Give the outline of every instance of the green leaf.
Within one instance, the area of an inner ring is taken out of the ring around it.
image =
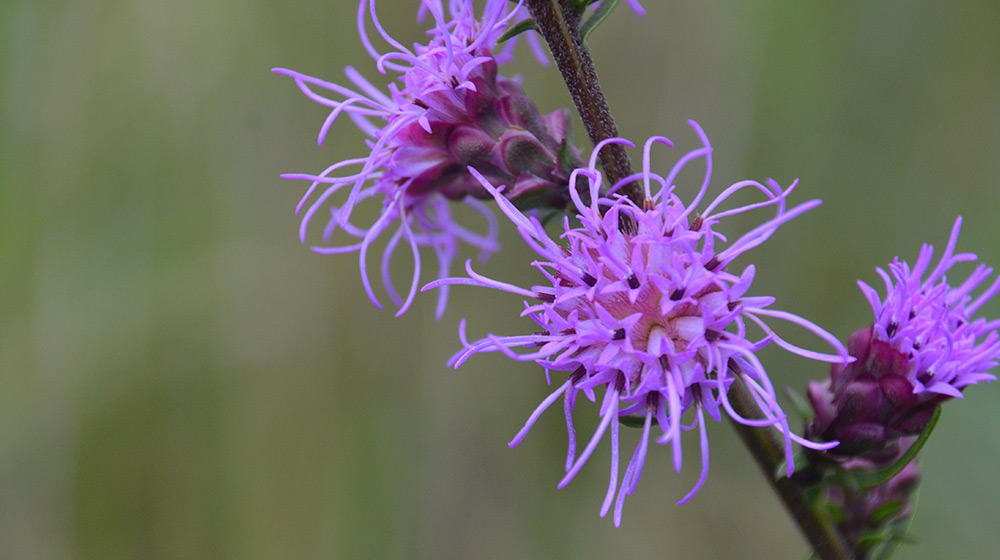
[[[813,409],[808,399],[797,391],[790,387],[785,387],[785,392],[791,401],[794,408],[799,415],[804,424],[808,423],[813,417]]]
[[[619,422],[623,425],[632,428],[642,428],[645,423],[645,417],[636,415],[627,415],[625,416],[619,416]]]
[[[845,523],[847,519],[847,513],[838,505],[832,502],[825,502],[823,506],[830,518],[838,525]]]
[[[855,484],[862,489],[868,489],[884,483],[900,472],[917,454],[926,442],[939,419],[942,410],[939,405],[927,426],[920,434],[917,439],[897,461],[888,467],[872,472],[852,472],[851,476]]]
[[[600,5],[593,13],[588,20],[581,25],[580,32],[580,38],[585,43],[589,35],[597,26],[605,20],[618,3],[619,0],[604,0]]]
[[[582,14],[591,4],[595,3],[600,0],[569,0],[568,8],[578,15]]]
[[[560,144],[558,154],[560,170],[567,176],[574,170],[579,167],[584,166],[574,155],[570,147],[568,140],[564,139]]]
[[[893,532],[889,539],[880,547],[875,555],[873,555],[873,560],[889,560],[895,553],[902,544],[915,544],[917,541],[903,533],[899,533]]]
[[[793,452],[792,460],[794,465],[800,465],[808,464],[808,459],[807,457],[801,448],[796,448]],[[788,465],[786,460],[782,460],[778,464],[772,474],[776,480],[787,476],[787,471]],[[797,467],[797,470],[802,467]]]
[[[506,41],[524,32],[537,29],[537,25],[533,19],[526,19],[510,27],[497,41],[498,44]]]
[[[916,508],[919,498],[920,488],[918,487],[912,496],[911,501],[913,511],[909,516],[892,524],[889,529],[892,536],[888,542],[880,548],[877,554],[873,556],[873,560],[889,560],[901,544],[913,544],[917,541],[908,535],[909,531],[916,513]]]
[[[881,544],[888,542],[891,538],[880,532],[869,533],[859,538],[856,547],[866,550],[870,550]]]
[[[868,521],[871,526],[880,526],[887,523],[901,511],[905,506],[904,502],[900,501],[893,501],[881,505],[874,510],[869,516]]]
[[[549,209],[551,194],[547,189],[539,189],[526,192],[511,200],[515,207],[522,211],[534,209]]]

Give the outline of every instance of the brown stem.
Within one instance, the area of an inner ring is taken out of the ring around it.
[[[559,0],[525,0],[543,38],[548,46],[577,107],[590,139],[595,145],[603,140],[618,136],[617,128],[601,89],[590,53],[579,37],[580,15],[574,12],[572,8],[562,9]],[[602,149],[599,155],[605,177],[611,185],[632,174],[630,160],[623,146],[614,143]],[[636,182],[631,182],[619,190],[642,208],[644,193]]]
[[[829,517],[814,510],[806,498],[802,488],[794,479],[785,477],[777,472],[784,460],[784,445],[778,440],[770,429],[748,426],[731,420],[731,424],[754,458],[764,475],[771,484],[805,537],[812,546],[816,556],[822,560],[857,560],[855,556]],[[755,401],[742,383],[735,383],[731,386],[729,397],[735,411],[745,418],[757,419],[764,418]]]

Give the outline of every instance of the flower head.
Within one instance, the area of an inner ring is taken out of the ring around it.
[[[846,352],[831,334],[799,316],[769,308],[775,298],[747,295],[756,272],[752,264],[738,274],[728,271],[735,258],[766,241],[781,225],[821,203],[817,199],[791,208],[785,202],[795,185],[783,191],[775,182],[740,181],[726,189],[699,212],[695,211],[706,195],[711,172],[711,148],[699,125],[690,122],[704,146],[682,156],[665,177],[650,171],[650,151],[654,144],[672,145],[666,137],[652,137],[643,146],[643,171],[608,187],[608,194],[633,181],[642,181],[647,199],[641,207],[622,196],[602,194],[604,178],[596,168],[596,153],[609,142],[633,145],[624,139],[610,139],[597,146],[588,166],[571,172],[570,185],[587,184],[587,192],[570,189],[580,225],[565,218],[561,244],[549,237],[538,220],[519,211],[485,179],[480,180],[540,259],[534,263],[546,281],[527,289],[483,277],[467,266],[469,277],[437,280],[423,289],[451,284],[469,284],[500,289],[530,298],[523,311],[541,330],[535,334],[501,337],[491,335],[470,344],[461,332],[464,349],[451,359],[456,368],[475,353],[500,352],[516,360],[535,361],[546,369],[570,372],[567,379],[534,412],[510,444],[518,445],[543,411],[563,396],[569,439],[566,473],[559,486],[567,485],[591,455],[604,433],[610,429],[612,442],[612,475],[601,513],[605,515],[615,500],[615,524],[619,525],[625,496],[635,491],[643,466],[654,419],[662,433],[657,442],[671,444],[676,469],[681,469],[681,431],[699,428],[703,471],[695,487],[681,502],[690,498],[704,483],[709,463],[705,416],[720,422],[722,411],[741,424],[777,427],[785,436],[789,475],[793,466],[791,441],[823,450],[833,445],[808,442],[792,434],[766,372],[755,352],[772,342],[803,357],[831,362],[846,361]],[[572,413],[580,391],[593,401],[596,388],[604,387],[599,428],[577,457]],[[800,325],[828,342],[839,355],[821,354],[792,345],[773,332],[764,318],[785,320]],[[767,207],[775,209],[775,216],[729,243],[715,228],[727,216]],[[640,442],[626,468],[618,495],[619,419],[628,416],[643,426]],[[766,417],[758,420],[741,417],[728,401],[727,391],[738,378],[747,385]],[[687,163],[704,159],[706,170],[701,186],[690,203],[683,203],[673,183]],[[755,189],[765,196],[761,202],[724,210],[722,204],[743,189]],[[755,340],[747,332],[748,321],[763,330],[763,336]],[[629,231],[619,230],[620,220],[635,224]],[[688,411],[694,417],[691,426],[681,421]],[[532,348],[528,353],[514,353],[516,348]]]
[[[923,244],[914,267],[896,257],[887,270],[876,268],[885,285],[885,298],[863,281],[858,283],[874,312],[874,325],[852,334],[847,347],[857,362],[832,367],[830,381],[809,384],[809,392],[816,414],[808,432],[819,437],[835,437],[843,442],[834,453],[876,458],[895,455],[901,437],[917,434],[924,429],[939,404],[950,398],[961,398],[965,386],[996,379],[989,371],[1000,363],[1000,321],[973,317],[979,308],[1000,290],[1000,276],[976,297],[971,294],[990,277],[992,269],[981,263],[958,287],[950,285],[946,275],[955,264],[978,259],[971,253],[954,254],[961,225],[960,216],[955,222],[947,245],[937,265],[931,269],[934,248]]]
[[[498,64],[509,58],[507,51],[495,53],[497,42],[510,23],[524,16],[523,9],[504,0],[489,0],[478,19],[469,0],[450,0],[446,16],[443,0],[421,0],[421,17],[429,13],[434,22],[428,43],[407,48],[385,32],[376,15],[374,0],[361,0],[357,24],[363,42],[381,72],[399,75],[384,93],[350,66],[345,71],[353,87],[346,87],[280,67],[275,72],[292,77],[306,97],[332,109],[318,132],[321,145],[336,117],[346,113],[369,138],[367,155],[334,163],[319,174],[287,174],[283,177],[313,182],[296,210],[303,213],[299,237],[308,244],[315,228],[323,240],[313,250],[323,253],[358,252],[363,284],[371,300],[380,307],[368,277],[366,257],[375,239],[394,228],[382,255],[382,283],[403,314],[412,302],[419,280],[421,264],[420,246],[428,246],[437,254],[439,275],[445,277],[462,241],[478,249],[483,260],[498,248],[495,219],[480,199],[491,197],[466,170],[470,164],[492,180],[513,186],[507,196],[526,206],[559,206],[565,204],[566,163],[576,161],[576,151],[566,143],[567,115],[561,111],[542,116],[517,82],[497,75]],[[390,280],[389,267],[395,249],[405,240],[410,247],[415,266],[407,297],[401,298]],[[470,230],[453,217],[450,201],[462,201],[484,217],[487,227],[483,234]],[[381,202],[381,216],[369,225],[355,223],[354,208],[367,198]],[[380,54],[367,36],[366,27],[368,18],[392,50]],[[331,238],[338,230],[349,238],[346,243],[334,243]],[[438,315],[442,314],[447,293],[440,293]]]

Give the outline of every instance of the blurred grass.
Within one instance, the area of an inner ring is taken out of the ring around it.
[[[490,356],[474,360],[457,373],[443,364],[457,346],[457,318],[472,315],[471,334],[520,332],[525,325],[506,311],[517,299],[456,289],[446,319],[435,323],[427,299],[400,320],[372,308],[360,287],[355,258],[316,256],[297,244],[294,207],[304,186],[278,179],[280,171],[313,171],[360,149],[360,136],[344,121],[321,149],[314,138],[324,113],[268,68],[281,65],[340,81],[347,63],[375,77],[355,34],[353,6],[324,2],[7,1],[0,4],[0,468],[0,558],[602,558],[803,558],[806,548],[727,427],[713,426],[710,482],[690,505],[674,506],[698,476],[695,459],[673,474],[667,452],[655,449],[620,530],[596,516],[606,483],[606,446],[568,489],[556,491],[566,441],[560,414],[547,415],[517,450],[505,445],[547,390],[537,369]],[[684,145],[693,141],[683,122],[694,117],[706,128],[716,150],[716,186],[746,177],[801,181],[799,201],[819,196],[826,202],[756,251],[757,292],[780,294],[779,304],[845,336],[866,321],[867,307],[853,283],[897,255],[913,259],[922,241],[943,244],[955,215],[966,216],[960,247],[1000,263],[995,214],[1000,204],[1000,5],[990,1],[711,2],[646,2],[650,16],[640,21],[623,9],[591,37],[599,72],[622,133],[634,139],[664,133]],[[923,460],[926,478],[913,531],[922,543],[901,553],[905,558],[991,557],[998,544],[1000,489],[992,474],[1000,455],[995,386],[983,386],[948,407]],[[527,59],[513,64],[544,111],[567,105],[558,76]],[[823,370],[775,353],[768,362],[777,383],[800,388]],[[515,237],[505,232],[506,250],[482,271],[531,282]],[[411,3],[383,0],[378,7],[389,29],[415,41]],[[581,434],[595,423],[581,410]]]

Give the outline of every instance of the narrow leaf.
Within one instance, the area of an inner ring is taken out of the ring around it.
[[[868,521],[871,526],[880,526],[886,524],[903,510],[905,503],[901,501],[891,501],[877,507],[869,516]]]
[[[644,416],[634,415],[619,416],[619,421],[622,425],[633,428],[643,428],[644,426],[645,420]]]
[[[578,15],[583,13],[590,5],[595,3],[600,0],[570,0],[569,3],[568,8]]]
[[[920,434],[917,439],[895,463],[886,468],[871,472],[851,472],[853,479],[860,489],[868,489],[886,482],[901,471],[917,454],[926,442],[939,419],[942,410],[939,405],[927,426]]]
[[[534,19],[526,19],[512,26],[503,33],[497,41],[498,44],[506,41],[526,31],[538,29]]]
[[[797,391],[790,387],[786,387],[785,392],[791,401],[793,407],[799,415],[803,423],[808,423],[813,417],[813,409],[807,398]]]
[[[564,139],[560,144],[558,156],[559,160],[560,170],[567,175],[568,175],[578,166],[569,147],[568,142]]]
[[[604,0],[597,9],[593,12],[588,20],[581,25],[580,32],[580,39],[585,42],[590,34],[598,25],[604,21],[618,3],[619,0]]]
[[[898,548],[903,544],[914,544],[916,540],[908,536],[915,514],[920,491],[918,486],[911,499],[913,511],[909,516],[895,523],[890,527],[890,531],[892,538],[873,556],[873,560],[890,560]]]

